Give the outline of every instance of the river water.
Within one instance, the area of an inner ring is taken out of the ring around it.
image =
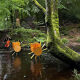
[[[27,51],[22,52],[24,51],[20,52],[20,53],[14,55],[13,57],[11,54],[12,53],[1,53],[0,56],[0,80],[73,80],[73,76],[72,69],[69,67],[70,66],[57,59],[49,54],[43,54],[39,59],[38,57],[37,63],[34,59],[34,57],[32,60],[30,59],[31,55],[29,55]]]

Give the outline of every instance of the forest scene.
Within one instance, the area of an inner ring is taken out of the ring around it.
[[[79,12],[80,6],[80,0],[0,0],[0,80],[80,80],[80,10]]]

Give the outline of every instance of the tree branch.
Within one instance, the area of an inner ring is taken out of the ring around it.
[[[41,6],[37,0],[33,0],[36,5],[41,9],[42,9],[42,10],[45,14],[46,10],[42,5]]]

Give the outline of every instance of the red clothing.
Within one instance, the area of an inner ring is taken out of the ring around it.
[[[10,41],[8,41],[10,40],[6,41],[5,47],[9,47],[10,45]]]

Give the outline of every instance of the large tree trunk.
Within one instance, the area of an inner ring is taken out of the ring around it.
[[[46,9],[47,9],[45,13],[46,13],[46,18],[47,26],[48,30],[47,28],[48,32],[47,30],[48,35],[47,36],[47,40],[49,52],[50,53],[54,56],[67,63],[71,65],[72,66],[77,67],[75,68],[79,68],[80,62],[80,54],[79,54],[68,47],[63,44],[60,38],[59,28],[59,24],[58,11],[58,6],[57,6],[58,4],[58,0],[45,0],[46,2]],[[42,10],[43,10],[43,9],[41,6]],[[35,2],[36,0],[33,1]],[[36,5],[38,6],[37,3]]]
[[[47,14],[47,19],[48,25],[47,23],[48,27],[48,39],[49,37],[48,42],[49,52],[53,54],[51,55],[53,55],[66,62],[72,65],[72,66],[79,67],[79,65],[78,65],[80,62],[80,54],[79,54],[68,47],[63,44],[60,38],[59,27],[59,23],[58,12],[57,3],[58,5],[58,0],[47,0],[47,5],[48,9],[47,7],[48,11],[47,9],[48,13],[47,11],[48,16]]]

